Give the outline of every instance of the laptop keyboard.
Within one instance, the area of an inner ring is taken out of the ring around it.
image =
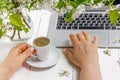
[[[83,14],[79,14],[81,15],[76,19],[70,23],[65,22],[64,18],[65,16],[66,15],[59,16],[58,19],[57,25],[56,29],[59,30],[69,30],[73,29],[71,30],[82,29],[90,29],[95,30],[93,29],[97,30],[96,29],[100,30],[98,29],[102,30],[100,29],[105,30],[120,30],[120,18],[118,20],[116,25],[114,26],[111,25],[110,22],[109,14],[102,15],[104,14],[100,13],[81,13]],[[118,25],[119,27],[117,27]]]

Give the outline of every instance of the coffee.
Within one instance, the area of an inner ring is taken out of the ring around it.
[[[42,47],[47,45],[51,42],[50,41],[48,38],[44,37],[38,37],[40,38],[36,38],[34,41],[34,44],[39,47]]]

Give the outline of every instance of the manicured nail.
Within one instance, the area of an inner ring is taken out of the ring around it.
[[[97,39],[100,37],[96,36]]]
[[[66,52],[66,49],[62,50],[65,52]]]
[[[31,50],[34,50],[33,46],[32,48],[31,46]]]
[[[30,52],[33,52],[35,50],[32,46],[30,49]]]

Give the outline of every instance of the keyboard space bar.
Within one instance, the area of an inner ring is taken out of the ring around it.
[[[79,27],[79,29],[104,29],[104,27]]]

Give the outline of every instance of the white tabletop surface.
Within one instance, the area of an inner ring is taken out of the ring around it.
[[[68,60],[66,58],[62,49],[58,49],[60,52],[60,58],[57,64],[54,66],[50,68],[46,69],[42,69],[34,68],[25,63],[24,66],[23,66],[18,70],[16,72],[10,79],[11,80],[79,80],[79,76],[78,78],[79,73],[79,69],[78,69],[74,66],[70,64]],[[120,80],[120,66],[117,62],[118,58],[120,58],[120,50],[118,49],[109,49],[109,50],[111,54],[111,56],[106,55],[105,56],[104,51],[107,49],[101,48],[98,49],[99,54],[100,62],[101,71],[103,80]],[[46,36],[47,32],[46,32],[47,30],[47,26],[46,28],[40,27],[43,26],[48,25],[47,20],[42,19],[42,20],[40,19],[41,15],[41,12],[37,11],[32,11],[30,14],[31,17],[33,21],[34,27],[35,28],[33,33],[37,35],[32,36],[34,37],[33,38],[37,36]],[[14,45],[15,44],[2,44],[1,42],[0,47],[0,62],[1,64],[7,55],[9,51]],[[70,74],[67,76],[60,76],[59,72],[60,73],[63,71],[61,70],[66,71]],[[43,23],[38,23],[41,21]],[[44,24],[43,22],[45,21],[46,23]],[[41,31],[38,31],[36,30],[40,30]],[[38,28],[39,25],[39,29]],[[48,18],[49,20],[49,17]]]

